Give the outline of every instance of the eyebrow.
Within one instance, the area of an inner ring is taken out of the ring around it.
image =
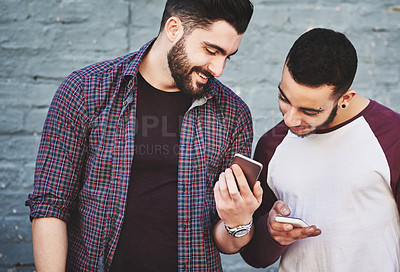
[[[299,107],[299,109],[305,111],[309,111],[313,112],[320,113],[324,111],[323,109],[316,109],[304,107]],[[279,84],[278,87],[280,94],[284,97],[286,101],[288,101],[289,104],[291,104],[290,100],[287,98],[280,86]]]
[[[219,51],[221,54],[226,55],[227,55],[227,54],[226,50],[225,50],[219,46],[208,42],[204,42],[204,46],[205,45],[209,47],[213,48]],[[236,51],[229,55],[230,56],[231,56],[235,55],[238,51],[238,48]]]

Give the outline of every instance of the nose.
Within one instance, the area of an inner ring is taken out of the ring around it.
[[[208,69],[213,76],[215,77],[219,77],[223,74],[223,70],[226,64],[226,59],[224,58],[216,58],[218,59],[214,59],[208,66]]]
[[[300,126],[302,122],[301,118],[297,110],[292,107],[291,108],[287,110],[284,114],[284,120],[285,124],[289,127],[293,127]]]

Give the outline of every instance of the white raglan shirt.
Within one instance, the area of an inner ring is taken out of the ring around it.
[[[289,131],[277,147],[268,165],[267,183],[278,199],[286,203],[292,211],[292,216],[301,218],[310,225],[315,225],[322,230],[321,236],[300,240],[288,246],[281,259],[280,271],[303,271],[307,272],[338,271],[342,272],[351,271],[382,271],[386,272],[400,271],[400,224],[398,208],[391,187],[391,170],[385,153],[378,138],[365,117],[362,115],[349,123],[330,131],[301,138]],[[370,107],[378,103],[372,101]],[[400,149],[397,154],[400,158]]]

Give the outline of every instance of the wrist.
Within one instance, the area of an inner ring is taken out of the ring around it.
[[[249,223],[244,225],[240,225],[232,228],[233,227],[229,227],[224,221],[223,223],[226,230],[230,235],[236,238],[239,238],[244,236],[250,233],[253,223],[253,219],[251,219]]]

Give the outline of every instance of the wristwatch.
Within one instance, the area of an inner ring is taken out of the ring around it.
[[[223,221],[225,228],[230,235],[236,238],[239,238],[244,236],[248,234],[250,231],[252,227],[253,221],[253,219],[251,219],[250,223],[245,225],[241,225],[237,227],[233,228],[231,228],[224,223]]]

